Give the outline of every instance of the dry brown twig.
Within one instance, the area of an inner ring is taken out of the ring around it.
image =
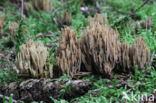
[[[152,0],[147,0],[145,1],[136,9],[132,12],[131,12],[130,16],[132,16],[132,14],[135,14],[138,10],[144,6],[150,1]]]
[[[81,77],[86,76],[91,74],[91,72],[80,72],[75,74],[72,76],[76,78],[78,77]]]
[[[149,65],[151,66],[152,65],[155,54],[155,51],[153,51],[150,61]]]
[[[128,21],[129,16],[130,17],[133,17],[136,13],[137,11],[143,7],[150,1],[152,0],[147,0],[145,1],[137,8],[128,15],[126,16],[122,19],[114,24],[114,26],[116,26],[126,21]]]

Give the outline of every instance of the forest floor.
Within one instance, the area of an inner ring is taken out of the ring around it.
[[[145,41],[148,46],[150,50],[150,62],[146,69],[141,71],[136,69],[134,74],[125,74],[115,75],[114,79],[104,78],[98,75],[90,74],[79,77],[79,79],[92,82],[93,83],[91,88],[88,92],[81,96],[67,100],[62,97],[58,99],[52,98],[55,103],[115,103],[132,103],[139,102],[142,96],[147,99],[142,101],[151,101],[154,103],[153,99],[148,97],[156,95],[156,45],[156,1],[152,0],[149,0],[149,2],[146,2],[147,0],[98,0],[91,2],[89,2],[93,0],[52,0],[52,10],[48,12],[40,11],[27,11],[23,9],[20,2],[11,2],[7,0],[0,3],[0,17],[4,19],[4,26],[0,34],[0,84],[5,84],[13,82],[22,81],[26,80],[19,75],[12,70],[17,67],[15,65],[16,61],[16,57],[19,51],[19,46],[25,43],[29,39],[33,39],[34,41],[41,40],[48,49],[50,56],[50,60],[55,69],[56,63],[55,57],[56,53],[55,50],[58,45],[61,32],[61,28],[68,26],[60,22],[59,16],[66,12],[70,13],[72,18],[71,25],[69,25],[72,29],[76,30],[78,39],[82,36],[83,29],[88,26],[87,19],[88,16],[93,16],[97,13],[104,15],[108,20],[111,27],[118,30],[120,35],[120,41],[122,42],[127,41],[130,45],[139,36],[145,37]],[[16,33],[15,39],[16,40],[12,41],[9,33],[9,27],[12,22],[19,24],[19,29]],[[64,75],[56,79],[60,80],[65,79],[72,79],[69,75]],[[143,28],[142,24],[147,26]],[[12,103],[6,101],[4,103]],[[62,90],[63,93],[66,90]],[[126,96],[128,98],[122,98]],[[21,12],[24,11],[24,13]],[[156,99],[156,97],[153,98]],[[152,103],[148,102],[146,103]]]

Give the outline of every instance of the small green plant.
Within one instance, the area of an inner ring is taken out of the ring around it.
[[[14,72],[11,70],[10,71],[11,64],[8,63],[3,61],[0,61],[0,66],[2,63],[5,64],[3,63],[10,65],[8,69],[6,70],[4,70],[0,67],[0,84],[4,84],[10,82],[18,81],[23,80],[18,77],[19,75]]]
[[[7,99],[6,101],[5,96],[3,96],[3,103],[13,103],[13,94],[11,94],[8,101]]]
[[[53,101],[55,103],[69,103],[67,101],[62,99],[58,100],[52,97],[50,97]]]
[[[68,80],[72,79],[70,78],[72,77],[66,74],[62,75],[64,76],[59,77],[58,81]]]
[[[23,19],[22,19],[19,24],[19,29],[16,34],[15,37],[16,45],[15,43],[16,49],[17,54],[19,51],[19,46],[23,44],[23,42],[24,44],[26,40],[28,40],[29,35],[29,31],[27,30],[27,26],[29,25],[27,25],[25,20]]]

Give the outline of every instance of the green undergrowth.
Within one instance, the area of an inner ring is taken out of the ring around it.
[[[71,28],[75,29],[78,35],[77,36],[79,39],[81,36],[83,31],[83,27],[87,27],[87,19],[79,9],[81,4],[82,4],[83,0],[81,1],[72,0],[72,2],[66,0],[65,4],[65,9],[63,8],[63,4],[57,0],[53,0],[53,10],[47,13],[42,11],[37,11],[29,12],[28,17],[21,17],[20,12],[17,12],[17,7],[13,4],[9,3],[9,7],[7,2],[3,4],[5,8],[1,11],[5,14],[5,26],[3,30],[3,35],[8,35],[8,30],[10,23],[14,21],[18,23],[20,27],[16,34],[15,38],[15,42],[14,46],[17,54],[19,51],[19,46],[29,39],[37,40],[41,40],[45,45],[49,44],[51,41],[60,38],[56,34],[60,34],[61,30],[55,22],[55,18],[57,20],[57,15],[63,15],[64,12],[67,11],[72,15],[72,23]],[[120,38],[121,42],[126,41],[130,44],[139,36],[143,36],[151,52],[156,51],[156,12],[156,2],[150,3],[147,4],[136,12],[136,18],[128,18],[128,20],[118,25],[114,26],[114,24],[121,20],[142,4],[144,0],[106,0],[106,3],[98,2],[101,8],[101,12],[108,18],[110,26],[117,29],[120,34]],[[84,103],[107,103],[114,102],[118,103],[118,101],[125,102],[125,101],[122,97],[123,93],[130,89],[130,88],[125,85],[120,87],[121,88],[116,88],[116,85],[121,83],[123,79],[118,79],[112,80],[104,78],[94,75],[90,75],[82,79],[93,82],[93,86],[91,90],[83,96],[76,98],[71,99],[71,101],[67,101],[63,99],[63,98],[59,100],[53,99],[55,103],[66,103],[70,102],[73,103],[77,102]],[[132,92],[137,95],[142,94],[150,94],[156,92],[156,69],[152,66],[148,66],[146,71],[138,71],[136,70],[134,75],[129,76],[130,81],[129,84],[132,88],[131,92],[127,94],[130,97]],[[15,73],[8,70],[4,70],[0,66],[0,83],[6,83],[14,81],[21,80]],[[137,21],[144,20],[148,19],[148,17],[152,17],[153,21],[153,27],[146,29],[139,28],[138,32],[132,35],[133,31],[133,27],[130,25]],[[55,65],[55,53],[56,45],[54,42],[53,47],[49,48],[50,56],[48,61],[49,61]],[[4,50],[8,50],[12,47],[5,46],[10,42],[10,38],[6,36],[0,43],[0,48]],[[52,33],[53,35],[50,37],[43,36],[47,33]],[[128,100],[127,103],[132,103],[136,100]],[[40,33],[43,34],[40,38],[36,36]],[[0,65],[7,63],[0,60]],[[94,5],[89,4],[89,8],[90,7],[96,8]],[[62,80],[64,77],[60,77],[59,80]],[[60,9],[55,13],[55,9]],[[70,78],[66,74],[65,78]],[[156,59],[154,59],[153,62],[156,63]],[[11,65],[8,62],[8,64],[11,69]],[[146,74],[147,70],[150,73]],[[96,93],[95,91],[99,91]]]
[[[0,84],[4,84],[17,81],[21,81],[22,79],[17,76],[19,75],[14,72],[12,72],[11,68],[12,66],[10,65],[12,64],[4,61],[0,61],[0,65],[2,65],[3,62],[3,65],[6,64],[8,65],[8,68],[4,68],[0,67]]]

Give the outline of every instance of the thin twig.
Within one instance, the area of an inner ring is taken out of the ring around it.
[[[137,81],[134,85],[134,87],[127,90],[126,92],[127,94],[131,92],[133,88],[136,88],[138,82]]]
[[[153,51],[150,61],[150,65],[149,63],[150,67],[152,65],[155,54],[155,51]]]
[[[49,48],[53,47],[54,44],[59,45],[57,44],[59,40],[60,39],[54,39],[56,40],[52,40],[48,45],[45,45]]]
[[[80,72],[76,74],[75,73],[73,77],[81,76],[85,76],[91,74],[91,72]]]
[[[124,21],[124,22],[128,20],[128,18],[134,16],[139,9],[140,9],[147,4],[150,0],[147,0],[143,2],[138,8],[133,11],[128,15],[126,16],[122,19],[114,24],[114,26],[116,26],[120,24]]]
[[[24,17],[24,12],[23,14],[24,8],[24,0],[21,0],[21,16]]]
[[[59,39],[54,39],[56,40],[53,40],[49,43],[55,43],[59,41]]]
[[[53,10],[53,15],[55,16],[58,11],[64,9],[62,8],[56,8],[54,9]]]
[[[52,12],[54,16],[52,19],[54,23],[58,25],[56,17],[57,14],[56,14],[58,11],[64,9],[62,8],[56,8],[52,10]]]
[[[139,9],[146,5],[150,0],[147,0],[143,2],[137,9],[132,12],[131,11],[131,15],[136,13]]]

